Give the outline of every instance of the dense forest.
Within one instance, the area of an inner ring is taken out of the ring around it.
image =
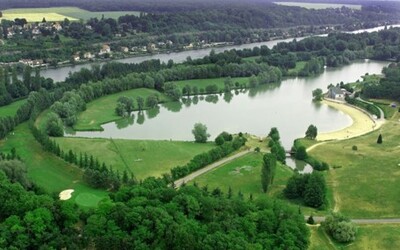
[[[396,100],[400,101],[400,63],[391,63],[389,66],[384,68],[382,72],[386,77],[380,79],[378,83],[369,83],[365,85],[363,89],[362,94],[369,98],[376,98]]]
[[[98,208],[84,212],[71,202],[60,201],[32,187],[26,179],[26,168],[22,161],[0,158],[0,239],[0,249],[81,249],[85,248],[108,249],[275,249],[307,249],[309,232],[305,224],[303,215],[278,201],[265,198],[254,200],[246,198],[239,194],[223,194],[220,189],[210,190],[193,186],[185,186],[177,190],[167,186],[163,181],[149,178],[139,185],[128,185],[111,194],[109,200],[101,202]],[[14,168],[14,173],[8,170]]]

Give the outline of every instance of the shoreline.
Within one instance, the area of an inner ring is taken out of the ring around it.
[[[339,140],[343,140],[352,138],[360,136],[376,130],[380,128],[385,121],[378,121],[373,119],[370,114],[365,111],[358,108],[350,105],[346,103],[339,102],[332,100],[325,99],[321,102],[324,104],[334,108],[344,113],[349,116],[353,120],[351,125],[341,129],[333,131],[321,133],[317,136],[316,140],[320,142],[324,141]]]

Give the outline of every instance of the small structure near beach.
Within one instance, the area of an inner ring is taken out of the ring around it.
[[[335,86],[331,86],[328,91],[327,97],[331,99],[340,100],[344,101],[345,95],[344,91],[340,88]]]

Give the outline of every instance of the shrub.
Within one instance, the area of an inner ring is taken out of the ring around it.
[[[353,145],[352,148],[353,151],[357,151],[358,149],[359,148],[355,145]]]
[[[377,144],[382,144],[383,141],[382,136],[380,133],[377,140]]]
[[[356,237],[357,229],[357,227],[348,218],[344,216],[339,213],[333,213],[327,216],[326,216],[325,220],[322,224],[322,226],[325,230],[331,237],[339,242],[345,243],[354,241]]]

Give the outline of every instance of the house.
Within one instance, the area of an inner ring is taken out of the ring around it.
[[[128,53],[129,52],[129,48],[127,47],[121,47],[121,51],[125,53]]]
[[[93,56],[95,55],[91,54],[91,52],[85,52],[83,56],[85,59],[91,59],[95,57]]]
[[[328,91],[327,97],[331,99],[340,100],[344,100],[345,96],[345,94],[342,89],[339,89],[341,88],[335,86],[331,86]]]
[[[100,50],[99,55],[108,54],[106,53],[111,53],[111,50],[109,46],[110,45],[104,44]]]
[[[79,53],[77,53],[73,55],[72,58],[75,62],[78,62],[80,60],[80,56]]]
[[[57,22],[53,24],[53,28],[57,31],[58,31],[62,30],[62,26]]]

